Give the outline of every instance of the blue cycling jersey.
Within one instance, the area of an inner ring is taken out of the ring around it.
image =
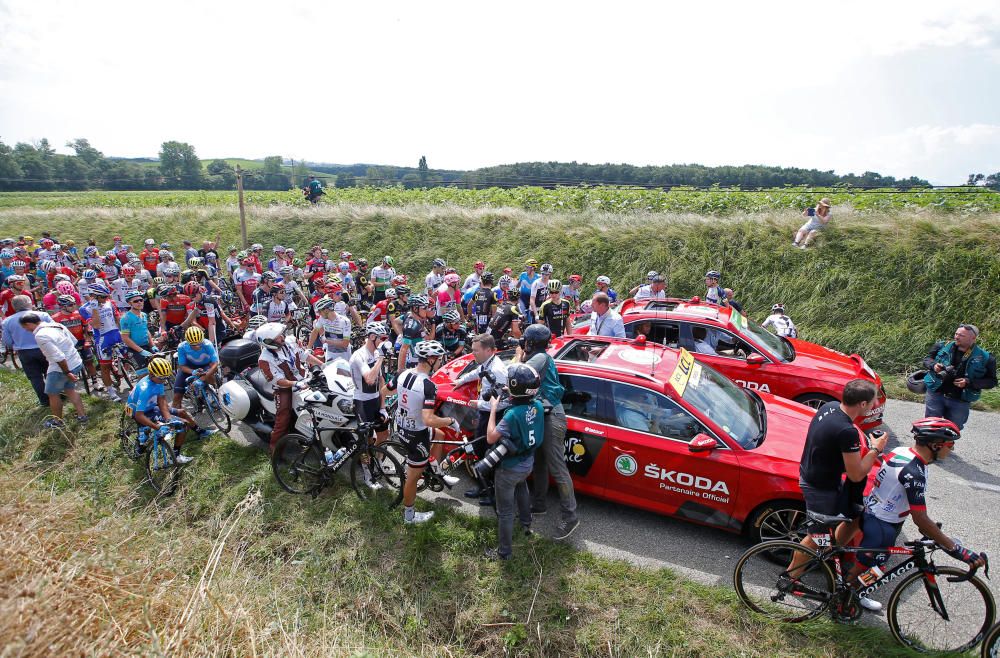
[[[148,321],[147,314],[142,312],[138,315],[132,312],[128,312],[122,316],[119,322],[121,334],[128,333],[131,340],[139,346],[144,348],[150,346],[150,337],[148,329]]]
[[[127,405],[132,414],[139,412],[146,414],[154,409],[158,407],[158,400],[159,396],[164,394],[164,387],[162,383],[154,383],[150,377],[143,377],[128,396]]]
[[[178,366],[201,367],[207,366],[218,361],[218,354],[213,344],[207,340],[203,340],[199,350],[195,350],[187,341],[181,342],[177,349]]]

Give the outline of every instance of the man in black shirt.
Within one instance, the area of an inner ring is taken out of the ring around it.
[[[886,446],[888,437],[884,432],[872,437],[870,444],[871,449],[863,458],[861,454],[862,432],[854,423],[871,409],[877,402],[877,389],[873,381],[856,379],[846,383],[842,396],[842,402],[831,401],[820,407],[809,426],[800,464],[800,487],[804,497],[807,511],[828,515],[845,514],[853,519],[859,517],[863,489],[867,475]],[[835,540],[841,545],[849,541],[856,532],[858,523],[853,522],[840,524],[836,531]],[[805,562],[806,554],[796,551],[789,571]],[[814,551],[818,547],[808,534],[800,543]],[[846,471],[849,482],[845,483],[841,478]]]

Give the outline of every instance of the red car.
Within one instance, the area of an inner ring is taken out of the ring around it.
[[[870,430],[881,425],[886,397],[880,378],[858,354],[847,355],[804,340],[777,337],[741,313],[694,299],[666,299],[637,302],[633,299],[626,300],[617,311],[622,315],[628,339],[643,333],[650,341],[690,351],[698,361],[712,367],[743,387],[784,397],[815,408],[832,400],[839,400],[845,383],[856,378],[870,379],[879,387],[878,403],[859,424],[862,429]],[[575,334],[588,334],[589,316],[579,316],[571,331]]]
[[[690,353],[647,342],[600,337],[569,337],[554,340],[549,349],[566,390],[563,402],[569,419],[564,454],[578,492],[748,535],[755,541],[790,537],[802,521],[804,506],[798,484],[800,458],[813,409],[763,392],[738,387],[714,369],[696,361]],[[475,382],[455,389],[453,381],[475,366],[470,354],[447,364],[433,377],[438,387],[439,413],[457,418],[468,435],[474,430],[478,412],[467,405],[478,396]]]

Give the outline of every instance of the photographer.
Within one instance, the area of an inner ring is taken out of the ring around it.
[[[458,378],[455,383],[456,388],[475,381],[480,381],[480,399],[478,403],[479,417],[474,437],[474,447],[476,455],[481,459],[485,454],[486,446],[480,437],[486,437],[491,405],[490,401],[495,398],[500,398],[507,383],[507,367],[502,360],[496,356],[496,342],[492,335],[485,333],[473,336],[471,349],[478,367]],[[467,498],[480,498],[480,506],[491,506],[495,504],[494,491],[489,479],[486,479],[464,493]],[[509,398],[504,397],[497,407],[501,412],[511,405]]]
[[[533,468],[535,450],[544,440],[544,410],[541,403],[534,398],[541,383],[538,373],[529,365],[515,364],[508,369],[507,376],[512,407],[505,413],[498,425],[496,417],[500,401],[498,397],[491,398],[486,440],[491,446],[500,442],[506,446],[506,451],[496,468],[494,476],[496,492],[498,523],[498,547],[486,550],[486,556],[491,559],[509,560],[512,556],[512,545],[515,503],[521,524],[527,536],[531,534],[531,502],[526,480]]]
[[[928,371],[924,378],[927,391],[925,401],[925,417],[943,417],[955,423],[961,431],[969,417],[971,404],[979,399],[982,390],[994,388],[997,384],[996,358],[976,344],[980,330],[972,324],[961,324],[955,332],[953,341],[943,344],[939,341],[932,346],[924,360],[924,365]]]

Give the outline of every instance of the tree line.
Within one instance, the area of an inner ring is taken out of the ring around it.
[[[326,187],[352,187],[358,185],[420,187],[451,185],[466,187],[512,187],[531,184],[546,187],[586,184],[610,184],[666,187],[670,186],[768,188],[791,186],[833,187],[837,186],[914,188],[930,186],[928,181],[912,176],[903,180],[869,171],[842,175],[814,169],[753,165],[711,167],[694,164],[647,166],[553,162],[533,162],[494,166],[469,171],[429,169],[426,157],[421,156],[416,167],[359,164],[334,165],[299,162],[286,163],[280,155],[265,157],[260,167],[242,169],[244,189],[285,190],[304,185],[310,173],[318,174]],[[106,156],[82,137],[65,144],[74,154],[57,154],[46,138],[34,143],[19,142],[12,147],[0,141],[0,190],[86,190],[236,189],[236,175],[232,165],[224,160],[213,160],[205,167],[191,144],[178,141],[163,141],[157,160],[117,158]],[[968,183],[1000,189],[1000,173],[991,175],[971,174]]]

